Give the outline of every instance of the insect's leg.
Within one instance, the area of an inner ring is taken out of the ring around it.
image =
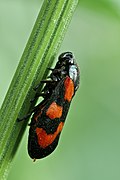
[[[53,71],[55,69],[53,68],[49,68],[49,67],[46,69]]]
[[[43,84],[44,82],[45,81],[41,81],[40,82],[38,85],[35,85],[37,86],[33,88],[35,91],[40,87],[41,83],[42,82]],[[52,71],[55,69],[50,68],[46,68]],[[49,76],[46,78],[51,78]],[[46,81],[48,80],[44,80]]]
[[[22,118],[17,118],[18,123],[19,122],[25,120],[27,120],[31,115],[31,113],[28,113],[27,115]]]
[[[47,101],[44,99],[43,101],[34,107],[33,108],[27,115],[20,119],[18,117],[17,121],[19,122],[27,119],[33,114],[31,113],[35,113],[35,112],[39,110],[37,109],[40,109],[45,105]]]
[[[45,85],[42,90],[41,93],[36,92],[38,93],[36,93],[34,98],[31,100],[30,101],[31,103],[35,101],[38,97],[42,96],[44,98],[48,93],[48,91],[46,89],[46,85]],[[50,84],[51,85],[55,83],[55,81],[51,80],[42,80],[41,83],[45,83],[49,85]],[[34,88],[34,90],[35,90],[35,89]]]
[[[38,99],[41,95],[42,97],[46,94],[42,93],[36,93],[35,97],[29,101],[31,102],[29,103],[33,103],[36,99],[37,101],[37,97]]]
[[[35,106],[29,113],[22,118],[17,118],[18,123],[19,122],[25,120],[27,120],[32,114],[33,113],[38,109],[38,106]]]

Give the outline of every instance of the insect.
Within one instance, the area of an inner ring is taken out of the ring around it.
[[[49,77],[50,79],[51,80],[42,81],[46,83],[42,91],[43,101],[39,104],[36,107],[33,115],[31,120],[29,132],[28,145],[28,152],[31,158],[35,160],[43,158],[47,156],[52,153],[55,149],[58,143],[61,132],[63,128],[66,117],[67,116],[71,101],[77,90],[79,86],[80,75],[78,66],[77,65],[74,58],[73,54],[70,52],[64,52],[59,56],[58,61],[54,69],[49,69],[52,71]]]

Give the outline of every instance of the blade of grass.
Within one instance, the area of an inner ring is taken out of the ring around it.
[[[22,117],[34,106],[30,104],[30,100],[34,97],[35,92],[33,91],[33,87],[40,82],[41,79],[46,77],[48,72],[47,67],[51,65],[57,53],[62,41],[71,19],[76,6],[78,2],[77,0],[57,0],[51,1],[45,0],[39,14],[32,32],[22,56],[19,64],[8,91],[4,101],[0,110],[0,179],[6,179],[8,173],[10,168],[11,163],[17,149],[28,121],[19,123],[16,120],[18,116]]]

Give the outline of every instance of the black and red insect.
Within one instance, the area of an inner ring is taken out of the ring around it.
[[[40,159],[45,157],[52,153],[55,149],[58,143],[59,138],[64,125],[64,124],[70,105],[72,99],[79,86],[80,75],[78,66],[77,65],[74,58],[73,54],[70,52],[65,52],[60,55],[54,69],[49,69],[53,72],[49,75],[50,80],[43,81],[46,83],[42,91],[43,101],[35,107],[34,113],[31,120],[29,133],[28,146],[28,152],[31,158],[35,160],[36,159]]]

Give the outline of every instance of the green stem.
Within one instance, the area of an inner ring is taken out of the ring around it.
[[[18,147],[20,141],[27,124],[27,121],[18,123],[16,120],[18,117],[23,117],[32,107],[30,103],[30,99],[34,97],[35,93],[33,89],[40,81],[41,79],[45,78],[48,72],[47,68],[51,65],[57,53],[62,41],[71,19],[76,6],[78,2],[77,0],[56,0],[52,1],[48,0],[45,0],[39,14],[32,32],[25,49],[11,84],[7,94],[0,111],[0,179],[6,179],[10,166],[12,160]]]

